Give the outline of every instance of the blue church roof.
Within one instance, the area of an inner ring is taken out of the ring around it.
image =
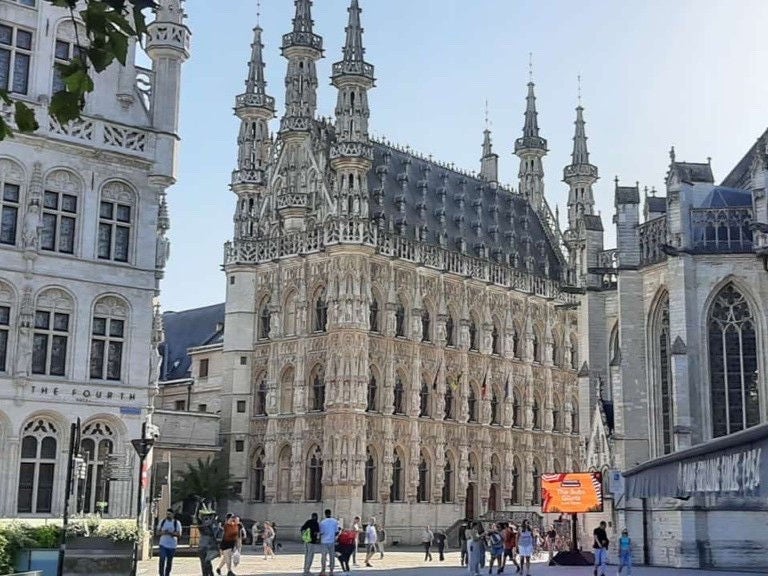
[[[163,314],[163,323],[165,339],[160,345],[159,349],[162,360],[160,372],[160,381],[169,381],[190,377],[191,359],[186,351],[190,348],[221,343],[223,338],[223,329],[225,314],[225,303],[208,306],[179,312],[170,311]]]
[[[717,186],[706,196],[701,206],[703,208],[747,207],[752,205],[752,196],[749,191],[721,186]]]

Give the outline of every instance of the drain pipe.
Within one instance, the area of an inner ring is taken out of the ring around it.
[[[647,498],[643,497],[642,499],[642,516],[643,538],[643,561],[646,566],[650,565],[650,557],[649,534],[648,515]]]

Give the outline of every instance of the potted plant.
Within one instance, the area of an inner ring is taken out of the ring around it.
[[[134,520],[103,519],[97,515],[91,515],[75,519],[67,526],[67,552],[65,556],[64,574],[86,574],[90,576],[104,575],[117,576],[130,574],[132,563],[134,545],[141,539],[141,533]]]

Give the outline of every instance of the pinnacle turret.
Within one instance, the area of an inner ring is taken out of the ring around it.
[[[542,158],[547,154],[547,141],[540,136],[537,118],[536,101],[533,82],[529,80],[526,102],[525,120],[522,137],[517,139],[515,143],[515,154],[520,158],[519,181],[519,192],[529,199],[534,209],[539,210],[543,208],[545,204],[544,198],[543,171]]]
[[[493,152],[492,148],[491,131],[487,126],[483,132],[484,137],[483,140],[480,176],[492,183],[498,182],[498,155]]]
[[[572,155],[572,165],[589,164],[589,155],[587,147],[587,138],[585,132],[585,122],[583,118],[583,107],[579,105],[576,109],[577,114],[577,118],[575,122],[576,129],[575,130],[574,143]]]
[[[576,230],[578,218],[582,215],[592,215],[594,211],[593,185],[598,180],[598,171],[597,167],[589,163],[589,155],[583,115],[583,107],[579,104],[576,109],[575,132],[573,139],[572,163],[564,168],[564,180],[569,186],[568,213],[568,226],[570,230]]]
[[[252,50],[251,54],[251,58],[248,65],[249,69],[248,76],[246,82],[246,92],[255,94],[266,95],[266,84],[264,72],[265,66],[263,58],[263,46],[261,38],[263,30],[258,24],[254,29],[254,40],[251,46]]]
[[[516,154],[519,149],[529,148],[532,149],[540,149],[546,151],[547,141],[540,137],[538,124],[536,104],[536,99],[534,91],[535,84],[531,80],[528,84],[528,91],[526,99],[526,103],[525,120],[523,130],[523,137],[518,139],[515,144]]]

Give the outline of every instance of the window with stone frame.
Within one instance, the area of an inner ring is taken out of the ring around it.
[[[406,316],[405,309],[402,303],[398,301],[395,313],[395,337],[406,337],[405,327],[406,322]]]
[[[72,302],[68,295],[57,289],[50,289],[41,294],[38,298],[37,305],[34,315],[34,323],[32,361],[32,374],[55,376],[66,376],[68,357],[68,348],[71,326]]]
[[[521,427],[523,423],[522,406],[520,400],[520,394],[517,390],[513,390],[512,427]]]
[[[673,437],[674,399],[672,389],[670,329],[669,316],[669,297],[666,293],[659,299],[651,321],[654,353],[654,377],[656,381],[656,393],[657,397],[656,414],[658,430],[660,435],[657,441],[660,445],[662,454],[669,454],[674,450]]]
[[[419,397],[420,402],[419,413],[419,417],[430,417],[430,389],[428,384],[426,381],[422,381]]]
[[[327,328],[327,310],[328,310],[325,292],[324,289],[317,297],[315,301],[314,312],[314,332],[325,332]]]
[[[204,358],[199,360],[198,371],[198,378],[207,378],[209,374],[209,358]]]
[[[0,303],[0,372],[6,372],[7,368],[9,339],[9,333],[11,306]]]
[[[271,312],[269,308],[269,302],[267,299],[262,305],[260,309],[259,317],[258,340],[269,340],[270,334]]]
[[[90,357],[90,379],[120,381],[122,376],[123,356],[127,318],[127,305],[115,297],[110,296],[101,299],[96,303],[92,320]]]
[[[422,342],[431,342],[431,318],[428,310],[423,310],[421,315],[422,333]]]
[[[102,422],[94,422],[84,426],[81,433],[80,455],[84,459],[85,473],[85,479],[78,482],[79,499],[83,513],[95,513],[102,510],[98,503],[106,503],[105,513],[109,513],[110,487],[110,469],[112,465],[115,442],[115,434],[110,425]]]
[[[80,198],[82,191],[82,183],[73,173],[66,170],[56,170],[46,177],[44,185],[41,228],[40,229],[40,250],[69,254],[75,254],[78,229]]]
[[[380,333],[380,313],[378,301],[375,297],[373,297],[369,306],[369,327],[371,332]]]
[[[58,435],[56,427],[53,423],[40,417],[29,422],[23,427],[20,449],[20,457],[17,498],[17,513],[47,514],[52,512],[53,493],[55,480],[56,461],[58,452]]]
[[[531,472],[532,490],[532,505],[539,505],[541,502],[541,477],[540,466],[535,462]]]
[[[326,392],[324,378],[323,374],[318,370],[316,370],[312,378],[310,411],[325,411],[325,394]]]
[[[497,394],[496,390],[493,390],[491,395],[490,404],[490,422],[492,425],[496,425],[500,424],[500,407],[499,398]]]
[[[6,24],[0,24],[0,89],[17,94],[27,94],[29,89],[29,81],[33,48],[33,33],[18,27],[14,27]]]
[[[495,322],[492,329],[491,337],[492,343],[491,349],[492,347],[492,354],[497,355],[501,355],[501,340],[499,331],[498,327]]]
[[[473,351],[477,351],[479,350],[477,326],[473,318],[469,325],[469,350]]]
[[[365,483],[363,489],[363,500],[366,502],[374,502],[378,500],[377,487],[377,467],[375,457],[370,447],[366,451],[365,478]]]
[[[422,452],[418,468],[417,502],[429,502],[430,498],[430,472],[427,460],[424,454]]]
[[[266,502],[265,483],[265,453],[263,448],[258,448],[253,455],[251,493],[254,502]]]
[[[455,419],[454,410],[454,394],[453,389],[451,384],[446,387],[446,391],[444,395],[444,420],[451,420]]]
[[[390,502],[401,502],[404,498],[404,474],[403,461],[399,453],[396,449],[393,454],[392,473],[392,483],[390,487]]]
[[[521,342],[519,329],[515,328],[512,335],[513,351],[513,357],[516,359],[521,359],[522,355]]]
[[[66,90],[66,86],[57,65],[67,65],[74,59],[85,55],[83,50],[78,46],[78,40],[81,42],[86,42],[88,38],[82,26],[78,25],[77,33],[75,30],[75,26],[69,19],[61,22],[57,30],[55,45],[52,89],[51,93],[56,94],[57,92]]]
[[[403,383],[401,378],[397,375],[394,390],[393,413],[396,414],[401,415],[405,414],[405,391]]]
[[[443,470],[443,484],[441,498],[442,503],[449,503],[454,501],[454,469],[450,455],[451,454],[446,453],[445,460],[445,464]]]
[[[6,182],[1,182],[2,193],[0,196],[0,244],[12,245],[16,245],[17,241],[18,219],[20,208],[20,192],[21,188],[19,184]]]
[[[99,212],[99,217],[97,247],[97,257],[102,260],[127,263],[130,259],[132,231],[135,211],[135,196],[133,192],[126,184],[116,181],[108,182],[102,189]]]
[[[532,427],[534,430],[541,429],[541,416],[540,405],[538,399],[534,398],[531,410],[532,410]]]
[[[373,372],[371,371],[369,378],[367,389],[367,393],[366,412],[376,412],[378,407],[378,386],[376,378]]]
[[[307,501],[314,502],[318,502],[322,501],[322,485],[323,463],[322,453],[319,447],[314,447],[310,452],[310,456],[307,463],[306,496]]]
[[[712,420],[712,437],[719,437],[734,433],[756,425],[760,423],[760,406],[757,357],[758,343],[756,324],[749,302],[736,286],[732,282],[720,290],[712,303],[708,317],[708,344],[710,379],[710,396]]]
[[[446,323],[446,345],[451,347],[455,346],[455,327],[453,317],[449,314]]]
[[[541,341],[539,336],[537,332],[534,332],[532,336],[532,354],[534,362],[541,363]]]
[[[520,467],[518,462],[516,458],[515,459],[511,474],[512,478],[511,485],[511,503],[517,505],[521,504],[521,496],[522,492],[520,471]]]
[[[258,380],[258,384],[256,388],[255,395],[254,416],[267,416],[267,388],[266,375],[262,375]]]
[[[478,422],[478,407],[477,396],[473,386],[470,385],[467,398],[467,404],[468,422]]]

